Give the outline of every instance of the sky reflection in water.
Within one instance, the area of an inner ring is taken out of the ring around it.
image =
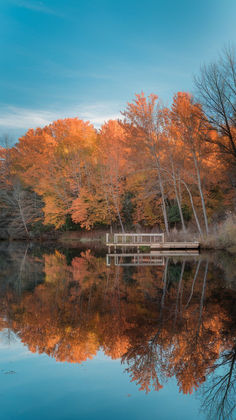
[[[1,244],[0,303],[1,316],[0,379],[1,419],[78,419],[118,419],[122,418],[139,419],[155,417],[162,419],[207,419],[230,419],[230,411],[234,405],[234,387],[236,377],[235,360],[235,260],[225,255],[214,255],[189,258],[165,258],[164,264],[159,266],[107,266],[105,255],[88,250],[84,251],[48,249],[12,244],[7,247]]]

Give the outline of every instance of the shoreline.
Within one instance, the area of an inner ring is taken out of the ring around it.
[[[94,248],[106,248],[106,234],[107,230],[101,231],[95,231],[83,232],[76,231],[60,232],[53,231],[51,232],[37,237],[27,238],[9,238],[0,239],[0,243],[17,243],[15,242],[32,243],[45,245],[48,244],[57,244],[63,247],[69,248],[84,247],[92,246]],[[220,238],[215,237],[213,242],[211,235],[202,239],[198,238],[200,251],[223,251],[228,253],[232,255],[236,255],[236,244],[234,245],[228,244],[224,245],[220,242]],[[171,241],[178,243],[179,242],[183,242],[182,235],[180,240],[177,238]]]

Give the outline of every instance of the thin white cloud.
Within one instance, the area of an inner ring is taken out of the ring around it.
[[[54,121],[61,118],[70,118],[77,117],[86,121],[90,121],[98,129],[106,120],[120,118],[119,105],[111,103],[98,103],[91,105],[77,106],[70,109],[58,110],[53,110],[31,109],[12,106],[0,106],[0,132],[8,133],[10,134],[17,131],[25,131],[31,128],[42,127],[49,124]]]
[[[109,120],[110,119],[116,119],[121,117],[119,105],[114,103],[109,103],[103,102],[101,103],[96,103],[92,105],[88,105],[80,106],[76,112],[76,115],[85,120],[89,120],[96,128],[100,127],[104,122]]]
[[[24,108],[10,106],[0,111],[0,128],[12,129],[10,128],[17,129],[23,129],[32,127],[43,126],[48,124],[52,121],[54,117],[53,113],[47,111],[37,110],[32,110]]]

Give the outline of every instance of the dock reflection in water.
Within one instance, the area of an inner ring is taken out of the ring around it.
[[[236,375],[236,351],[235,264],[233,260],[225,260],[226,256],[177,254],[155,254],[97,255],[88,249],[82,251],[54,250],[35,248],[21,248],[11,244],[8,248],[2,249],[0,294],[1,330],[7,329],[16,334],[31,352],[44,353],[61,362],[81,363],[94,357],[100,349],[111,359],[120,359],[125,371],[143,392],[156,391],[168,386],[169,379],[175,376],[180,393],[190,394],[196,391],[201,400],[202,408],[213,419],[234,418]]]
[[[107,266],[110,266],[113,261],[114,265],[129,266],[136,266],[155,265],[160,266],[165,265],[165,259],[169,257],[180,257],[184,258],[189,257],[194,257],[199,255],[199,251],[195,250],[185,251],[180,250],[176,251],[153,251],[150,253],[131,253],[127,252],[123,253],[106,254],[106,260]]]

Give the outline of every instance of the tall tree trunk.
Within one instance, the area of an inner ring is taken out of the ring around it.
[[[176,199],[179,211],[182,227],[184,232],[186,232],[186,229],[183,215],[180,198],[178,193],[176,179],[175,169],[174,167],[173,158],[171,154],[171,158],[172,176],[173,182]]]
[[[19,192],[18,200],[17,201],[20,213],[20,215],[25,231],[28,237],[29,237],[29,233],[26,222],[23,210],[21,205],[21,201],[20,194]]]
[[[115,199],[115,205],[119,221],[121,227],[122,233],[125,233],[125,231],[121,216],[118,205],[117,201]]]
[[[190,190],[188,186],[185,182],[186,181],[182,180],[181,181],[185,187],[189,195],[190,200],[193,212],[197,226],[199,232],[201,236],[203,235],[202,231],[197,214],[195,209],[195,205],[194,204],[192,195]]]
[[[111,209],[109,203],[108,197],[108,193],[106,188],[106,184],[104,180],[104,175],[102,169],[100,169],[100,174],[103,187],[103,189],[104,193],[107,206],[109,217],[110,215],[110,228],[112,224],[112,218]]]
[[[162,208],[164,220],[166,233],[169,234],[169,229],[168,222],[167,211],[166,207],[164,191],[163,182],[161,174],[160,163],[159,164],[159,159],[155,154],[156,160],[156,165],[158,176],[159,183],[161,195],[162,203]]]
[[[198,186],[200,194],[202,206],[204,218],[206,230],[207,236],[209,232],[208,223],[207,217],[206,210],[205,202],[203,193],[202,188],[200,174],[199,166],[198,164],[197,157],[195,151],[193,151],[193,157],[196,170],[197,176]]]
[[[112,183],[111,187],[113,200],[115,205],[116,210],[119,221],[121,227],[122,233],[125,233],[125,231],[121,216],[118,203],[117,197],[115,192],[114,191],[114,187]]]

